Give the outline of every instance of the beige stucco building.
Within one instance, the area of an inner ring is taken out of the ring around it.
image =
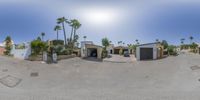
[[[85,41],[81,42],[81,57],[83,58],[92,57],[93,58],[102,59],[102,50],[103,50],[102,46],[99,46],[92,43],[94,42],[90,41]]]
[[[162,43],[156,42],[158,43],[150,43],[146,44],[138,45],[136,49],[136,56],[137,60],[145,60],[158,59],[163,57],[163,53],[164,47],[160,44]]]

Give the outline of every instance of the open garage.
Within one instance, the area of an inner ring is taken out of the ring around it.
[[[86,44],[84,44],[81,48],[81,57],[85,58],[90,57],[99,59],[103,59],[102,58],[101,56],[103,55],[101,55],[102,53],[102,47],[97,45],[95,45],[92,43],[88,44],[90,43]]]
[[[87,49],[88,57],[97,57],[97,48],[89,48]]]

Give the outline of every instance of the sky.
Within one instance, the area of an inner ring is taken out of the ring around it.
[[[155,42],[156,39],[163,40],[167,40],[169,44],[179,45],[181,37],[186,39],[185,43],[189,43],[189,37],[192,36],[194,37],[194,42],[200,43],[200,1],[196,0],[0,0],[0,42],[4,41],[6,36],[10,36],[16,44],[17,43],[28,42],[40,36],[41,31],[46,33],[45,40],[50,39],[56,39],[56,32],[53,30],[56,24],[57,26],[56,19],[65,16],[68,20],[74,19],[78,19],[82,25],[77,32],[80,37],[79,41],[83,41],[83,36],[87,36],[87,41],[92,41],[96,44],[101,45],[101,38],[107,37],[113,44],[117,44],[118,41],[122,41],[127,44],[134,44],[136,39],[138,39],[140,43],[150,43]],[[71,29],[68,25],[66,25],[67,37],[69,37]],[[61,30],[58,38],[63,39],[63,34]]]

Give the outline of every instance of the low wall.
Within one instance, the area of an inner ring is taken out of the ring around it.
[[[76,55],[74,54],[72,55],[58,55],[58,60],[67,59],[76,57]]]
[[[30,57],[26,60],[35,61],[42,61],[43,60],[43,56],[42,55],[38,55],[36,56],[28,56]],[[72,54],[74,55],[58,55],[58,60],[67,59],[76,57],[76,55]]]
[[[26,60],[35,61],[42,61],[43,59],[42,55],[39,55],[35,56],[28,56],[30,57]]]

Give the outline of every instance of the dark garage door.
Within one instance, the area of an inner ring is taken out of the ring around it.
[[[153,59],[153,48],[140,48],[140,60],[148,60]]]
[[[114,49],[114,54],[119,54],[120,49]]]
[[[88,48],[87,51],[88,49],[87,53],[88,51],[88,57],[97,57],[97,49],[95,48]]]

